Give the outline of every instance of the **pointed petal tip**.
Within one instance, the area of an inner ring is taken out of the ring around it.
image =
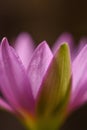
[[[58,53],[58,52],[60,49],[64,51],[64,50],[68,49],[69,51],[69,46],[67,42],[63,42],[59,47],[56,53]]]
[[[68,43],[67,42],[63,42],[65,43],[62,43],[60,47],[64,49],[68,49],[69,51],[70,48]]]
[[[7,40],[7,38],[5,37],[3,37],[2,42],[6,42]]]
[[[48,44],[46,40],[45,40],[41,42],[40,45],[45,46],[49,45]]]
[[[41,42],[36,49],[37,51],[37,48],[44,48],[42,49],[46,48],[50,48],[47,42],[45,40]]]
[[[63,46],[68,46],[68,42],[64,42],[60,45]]]
[[[1,42],[1,46],[4,47],[2,46],[6,46],[10,43],[8,43],[8,39],[5,37],[4,37]]]

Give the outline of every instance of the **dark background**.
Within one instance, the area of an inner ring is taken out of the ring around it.
[[[67,119],[60,130],[87,130],[87,105],[82,106],[79,110],[78,110],[72,113]],[[18,120],[12,115],[4,111],[0,111],[0,130],[26,130],[23,125],[18,121],[20,120]]]
[[[58,36],[64,32],[68,32],[72,34],[74,37],[77,44],[79,40],[82,36],[87,36],[87,0],[39,0],[0,0],[0,40],[1,40],[3,36],[7,36],[8,40],[10,41],[15,38],[21,32],[27,32],[31,34],[34,40],[37,44],[41,42],[43,40],[47,40],[50,45],[52,45],[57,38]],[[63,127],[62,130],[87,130],[87,105],[85,105],[77,111],[75,112],[68,118]],[[22,125],[10,114],[0,111],[0,130],[24,130]]]
[[[4,37],[2,36],[6,36],[10,39],[17,36],[20,32],[25,31],[29,32],[37,43],[38,43],[45,39],[46,40],[51,44],[54,43],[54,42],[59,35],[64,32],[68,32],[72,33],[76,41],[77,40],[78,41],[79,40],[81,36],[87,36],[87,1],[85,0],[43,0],[0,0],[0,38]]]

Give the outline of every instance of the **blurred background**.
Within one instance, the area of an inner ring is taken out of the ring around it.
[[[0,41],[5,35],[10,41],[13,39],[21,32],[26,32],[30,33],[34,40],[37,44],[44,40],[45,40],[51,45],[53,44],[58,37],[60,35],[64,32],[68,32],[72,34],[74,38],[76,43],[78,43],[79,39],[84,36],[87,36],[87,0],[82,0],[84,1],[78,0],[0,0]],[[87,107],[86,105],[74,113],[67,120],[62,129],[63,130],[71,130],[75,129],[80,130],[87,130]],[[0,130],[24,130],[22,125],[11,115],[2,111],[0,111]]]
[[[22,32],[26,31],[30,33],[36,42],[37,43],[41,42],[42,40],[46,40],[50,43],[48,44],[53,44],[57,37],[64,32],[68,32],[72,33],[76,41],[78,41],[79,40],[81,36],[87,36],[87,2],[86,0],[80,1],[82,0],[0,0],[0,38],[4,37],[2,36],[6,36],[10,39],[17,36],[20,32]]]

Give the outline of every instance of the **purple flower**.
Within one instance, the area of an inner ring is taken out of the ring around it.
[[[87,45],[82,45],[75,50],[74,45],[72,41],[71,35],[67,34],[63,34],[55,44],[53,48],[53,54],[49,47],[46,41],[42,42],[34,51],[33,42],[31,38],[28,34],[21,34],[18,38],[15,43],[15,51],[8,43],[7,39],[5,38],[2,40],[0,48],[0,74],[1,72],[0,80],[0,87],[2,94],[3,92],[4,99],[0,99],[0,107],[11,112],[16,115],[26,124],[28,128],[30,128],[34,130],[38,129],[39,130],[43,128],[44,129],[53,128],[51,129],[56,130],[60,125],[64,119],[69,113],[77,108],[85,102],[86,102],[87,97],[86,96],[86,89],[87,75],[86,71],[87,65],[86,57],[87,53]],[[71,51],[71,59],[71,63],[70,60],[70,53]],[[69,51],[69,47],[67,46],[70,46],[70,52]]]

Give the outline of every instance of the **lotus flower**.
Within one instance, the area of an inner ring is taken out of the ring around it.
[[[87,86],[86,88],[87,76],[86,72],[87,64],[86,58],[87,52],[87,45],[80,47],[74,51],[74,47],[72,47],[73,44],[71,39],[71,35],[67,34],[62,35],[59,39],[55,44],[53,48],[53,51],[51,51],[46,41],[44,41],[38,45],[36,49],[34,50],[32,38],[26,34],[21,34],[18,38],[15,43],[15,49],[9,45],[7,39],[5,38],[2,40],[0,48],[0,74],[1,72],[0,81],[0,89],[3,94],[4,98],[0,97],[0,107],[12,113],[18,117],[27,127],[27,129],[36,130],[47,130],[49,129],[54,130],[58,130],[66,117],[69,114],[74,110],[76,109],[84,103],[86,102],[86,96]],[[69,52],[69,48],[70,46],[70,50]]]

